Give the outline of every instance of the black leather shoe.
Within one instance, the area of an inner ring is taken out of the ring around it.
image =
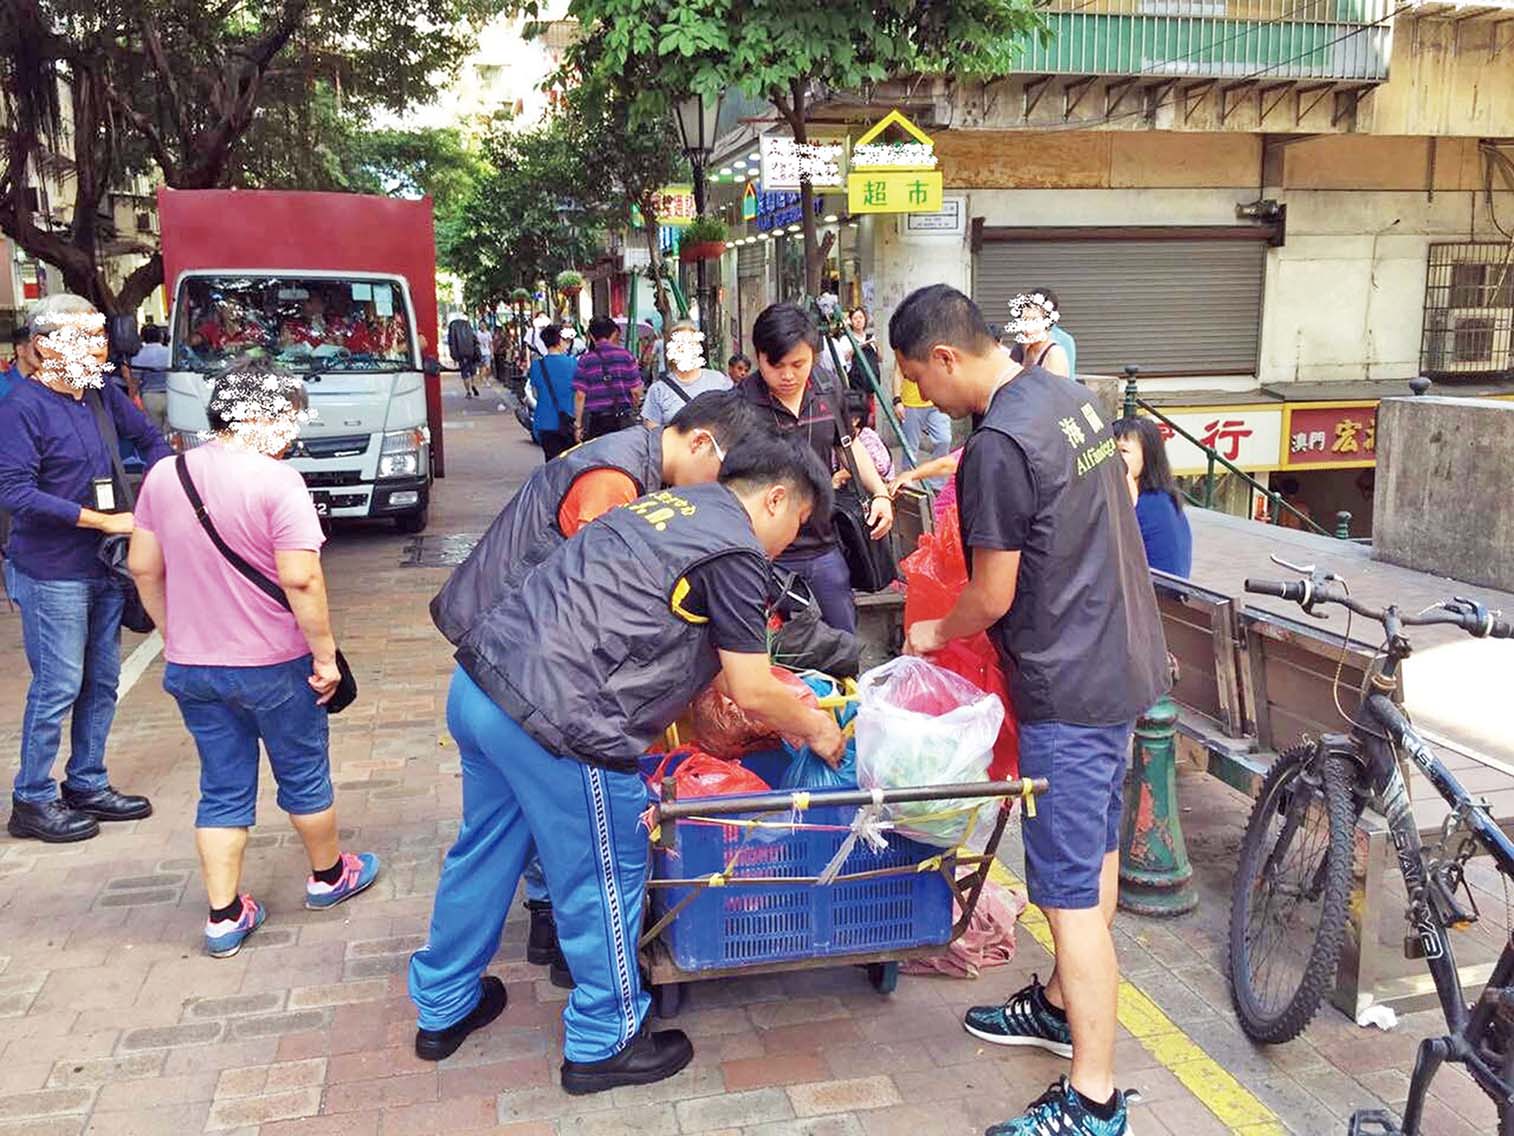
[[[99,825],[93,817],[71,808],[59,798],[44,805],[29,804],[13,799],[13,809],[6,828],[12,836],[19,838],[32,838],[51,843],[66,843],[86,840],[99,834]]]
[[[561,1070],[561,1085],[569,1095],[586,1095],[622,1086],[651,1084],[674,1076],[689,1064],[694,1054],[692,1043],[681,1030],[651,1032],[644,1026],[634,1039],[616,1055],[603,1061],[583,1063],[564,1060]]]
[[[65,804],[72,809],[102,821],[127,821],[145,818],[153,814],[151,802],[144,796],[122,794],[110,786],[91,792],[72,791],[65,785],[62,789],[62,798]]]
[[[455,1052],[471,1033],[490,1024],[503,1012],[507,1004],[507,993],[503,981],[496,976],[486,975],[481,981],[481,995],[478,1003],[468,1015],[450,1027],[440,1030],[417,1029],[414,1051],[421,1060],[440,1061]]]
[[[527,945],[527,960],[531,965],[548,966],[560,961],[560,956],[553,907],[550,902],[528,900],[525,905],[530,914],[530,923]]]
[[[576,984],[564,957],[559,953],[550,964],[549,977],[550,984],[560,989],[571,990],[575,988]]]

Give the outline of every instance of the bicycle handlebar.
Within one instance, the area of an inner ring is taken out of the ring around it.
[[[1300,604],[1307,610],[1322,604],[1339,606],[1386,626],[1392,609],[1372,609],[1348,596],[1343,589],[1333,584],[1309,579],[1297,581],[1277,581],[1246,579],[1243,586],[1246,592],[1271,596]],[[1514,625],[1495,617],[1479,604],[1458,597],[1442,603],[1432,610],[1418,614],[1393,613],[1391,617],[1401,626],[1453,625],[1478,638],[1514,638]]]

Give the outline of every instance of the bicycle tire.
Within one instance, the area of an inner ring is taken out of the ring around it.
[[[1344,937],[1352,867],[1352,830],[1356,816],[1353,801],[1354,767],[1347,758],[1327,755],[1322,759],[1321,780],[1329,834],[1325,848],[1319,925],[1296,989],[1279,1010],[1268,1012],[1253,986],[1247,930],[1254,882],[1273,849],[1263,849],[1263,835],[1284,791],[1292,787],[1315,759],[1314,744],[1298,744],[1282,752],[1266,774],[1246,828],[1240,850],[1232,900],[1228,950],[1232,1003],[1244,1033],[1258,1043],[1277,1044],[1294,1039],[1307,1027],[1333,983]]]

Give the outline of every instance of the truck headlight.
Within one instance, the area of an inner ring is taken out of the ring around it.
[[[383,439],[377,474],[379,478],[417,477],[421,469],[420,451],[426,437],[420,428],[400,431],[387,432]]]

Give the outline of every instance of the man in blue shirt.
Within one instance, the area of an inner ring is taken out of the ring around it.
[[[30,329],[23,324],[12,331],[11,340],[13,355],[11,362],[0,370],[0,400],[4,399],[16,385],[22,381],[35,367],[30,348]]]
[[[170,453],[161,435],[114,384],[102,381],[107,349],[103,318],[84,298],[63,293],[43,300],[27,319],[37,369],[0,403],[0,507],[12,513],[12,529],[6,550],[13,596],[21,607],[25,652],[32,675],[21,726],[21,751],[8,830],[15,837],[67,843],[96,836],[99,820],[135,820],[152,813],[147,798],[118,793],[109,783],[103,755],[114,713],[120,666],[120,625],[125,599],[123,584],[98,557],[105,534],[130,534],[133,526],[94,407],[111,416],[118,436],[133,442],[149,466]],[[52,778],[65,717],[70,717],[70,754],[61,791]]]

